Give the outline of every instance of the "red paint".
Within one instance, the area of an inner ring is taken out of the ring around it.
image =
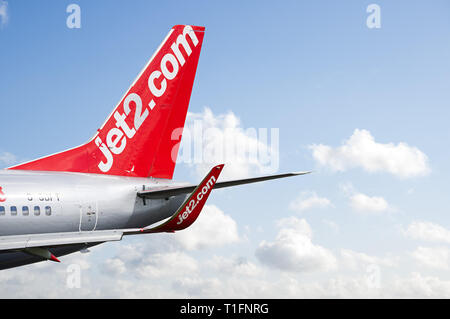
[[[170,220],[163,224],[154,228],[155,229],[144,230],[144,232],[152,233],[165,232],[175,232],[186,228],[193,224],[199,215],[207,200],[214,186],[217,181],[222,170],[225,164],[221,164],[214,167],[199,185],[185,203]],[[191,211],[188,210],[193,200],[195,201],[196,205]],[[187,217],[183,218],[183,213]]]
[[[58,260],[52,253],[50,259],[50,260],[56,262],[60,262],[60,260]]]
[[[1,186],[0,188],[0,202],[5,202],[6,200],[6,196],[3,192],[3,190]]]
[[[177,45],[182,57],[176,55],[173,49],[174,44],[188,27],[183,25],[177,25],[172,28],[172,32],[153,59],[147,66],[137,80],[131,87],[102,127],[96,134],[91,141],[79,147],[9,168],[19,170],[61,171],[102,174],[139,177],[172,178],[182,131],[184,125],[204,35],[205,27],[191,26],[194,36],[198,41],[196,46],[192,37],[188,34],[184,36],[192,51],[189,57],[183,45]],[[142,103],[142,112],[138,112],[138,108],[135,102],[131,102],[124,109],[124,101],[138,95]],[[122,152],[111,154],[111,145],[117,146],[116,152],[124,141],[126,137],[126,144]],[[118,132],[118,128],[123,133],[121,137],[109,138],[110,144],[106,145],[111,131]],[[131,137],[127,136],[124,121],[130,129],[135,129],[136,133]],[[162,95],[153,94],[157,88],[161,90],[165,79],[166,89]],[[121,125],[114,114],[126,116]],[[99,166],[100,162],[113,164],[102,170]],[[149,112],[139,127],[139,117]],[[176,134],[176,139],[172,139],[172,132],[178,128],[180,134]],[[107,152],[113,156],[113,161],[107,161]],[[178,68],[177,72],[170,61],[174,61]],[[152,100],[156,103],[152,109],[149,105]],[[151,80],[150,75],[159,74],[159,76]],[[151,92],[151,85],[156,88]],[[171,79],[173,73],[177,74]],[[99,147],[104,144],[104,148]]]

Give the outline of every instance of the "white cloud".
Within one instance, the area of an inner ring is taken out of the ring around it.
[[[215,255],[208,263],[208,267],[209,266],[214,269],[219,273],[239,277],[259,277],[264,274],[263,270],[257,265],[249,261],[245,257],[228,258],[223,256],[219,256]]]
[[[236,223],[232,218],[217,207],[213,205],[205,205],[201,213],[195,223],[187,229],[174,234],[174,239],[184,248],[188,250],[200,249],[213,247],[217,247],[238,242],[240,239],[239,237]]]
[[[257,174],[267,174],[277,172],[279,165],[278,142],[278,130],[243,128],[238,117],[232,112],[216,115],[207,107],[202,113],[188,113],[185,127],[183,131],[183,137],[177,160],[178,163],[185,163],[194,167],[198,175],[202,177],[215,165],[219,163],[225,163],[225,167],[221,177],[225,179],[241,178]]]
[[[294,217],[280,220],[278,223],[280,229],[274,242],[270,242],[262,241],[256,251],[256,255],[259,260],[266,265],[286,271],[295,272],[304,272],[322,270],[330,270],[336,268],[336,259],[332,253],[326,249],[312,243],[312,231],[308,223],[303,219],[298,219]]]
[[[77,253],[61,258],[62,263],[55,263],[50,261],[46,261],[26,266],[4,270],[0,271],[0,284],[2,288],[0,292],[0,298],[81,298],[89,296],[99,297],[99,292],[94,289],[86,289],[86,287],[91,287],[95,279],[90,276],[92,269],[88,254]],[[81,289],[77,288],[70,289],[67,284],[69,276],[75,274],[68,271],[69,267],[73,265],[77,265],[81,275],[80,278]],[[92,250],[96,250],[95,246]]]
[[[431,242],[450,243],[450,230],[447,229],[437,224],[429,222],[418,221],[414,221],[408,225],[407,229],[403,231],[404,235],[410,238],[415,239]]]
[[[421,264],[428,267],[438,269],[448,270],[450,267],[450,250],[446,247],[425,247],[419,246],[416,250],[411,253],[412,257],[413,257]]]
[[[443,280],[437,277],[428,276],[415,272],[408,274],[395,275],[393,278],[384,278],[382,271],[380,285],[378,289],[373,287],[368,283],[369,277],[366,275],[359,276],[353,274],[349,277],[340,275],[327,281],[315,285],[309,284],[306,296],[313,296],[319,298],[450,298],[450,281]]]
[[[413,272],[407,277],[398,277],[386,291],[391,296],[399,298],[450,298],[450,281],[442,280],[437,277],[423,275],[417,272]]]
[[[0,26],[6,25],[9,19],[8,12],[8,2],[3,0],[0,0]]]
[[[334,272],[320,272],[306,276],[302,273],[290,272],[281,272],[250,261],[244,257],[206,256],[191,256],[181,251],[171,250],[166,246],[162,245],[170,236],[145,235],[145,240],[137,243],[124,245],[112,243],[93,248],[94,254],[75,254],[61,258],[62,264],[46,262],[0,272],[0,298],[196,298],[283,298],[430,298],[450,298],[450,282],[436,276],[430,276],[414,272],[409,274],[401,272],[390,276],[387,268],[381,268],[379,288],[371,284],[373,274],[360,266],[370,265],[374,263],[383,266],[395,265],[395,258],[381,258],[346,250],[340,260],[348,258],[350,274],[346,275]],[[72,264],[79,264],[81,268],[81,289],[68,289],[66,283],[68,275],[67,267]],[[299,220],[288,219],[278,224],[281,228],[290,225],[306,235],[311,237],[311,230],[308,224]],[[110,248],[118,248],[117,256],[106,258],[104,263],[98,263],[99,256],[111,255]],[[352,269],[351,263],[356,263],[356,272]]]
[[[217,290],[221,289],[221,283],[219,279],[213,278],[204,278],[199,276],[195,277],[190,276],[176,279],[172,284],[173,289],[179,291],[184,291],[190,296],[213,295],[217,294]]]
[[[355,211],[365,213],[374,213],[391,212],[396,211],[383,197],[379,196],[370,196],[357,191],[351,183],[340,184],[340,187],[343,192],[349,199],[349,204],[351,208]]]
[[[389,205],[384,198],[375,196],[371,197],[367,195],[361,193],[357,193],[350,197],[350,205],[353,210],[361,212],[376,212],[374,213],[383,212],[389,210]]]
[[[373,264],[381,266],[392,267],[398,265],[398,258],[392,257],[384,257],[384,258],[373,256],[368,255],[364,253],[358,252],[353,251],[348,249],[341,249],[340,253],[342,266],[347,269],[354,270],[366,267]]]
[[[319,197],[315,192],[301,192],[299,196],[290,203],[289,208],[294,211],[301,212],[314,208],[325,208],[332,207],[331,201],[328,199],[323,197]]]
[[[137,274],[143,278],[160,278],[164,276],[170,276],[174,274],[181,275],[189,275],[196,272],[198,269],[198,263],[194,258],[183,252],[177,251],[172,252],[165,252],[155,253],[144,257],[138,267],[133,270],[137,272]]]
[[[412,147],[402,141],[396,145],[392,143],[383,144],[376,142],[374,138],[369,131],[365,130],[356,129],[351,137],[344,142],[342,146],[334,148],[323,144],[309,146],[313,153],[313,157],[320,165],[328,167],[332,170],[342,172],[355,167],[361,167],[365,170],[372,173],[377,172],[387,172],[401,178],[405,178],[428,175],[431,171],[428,164],[428,157],[416,147]]]
[[[120,259],[118,258],[108,258],[103,264],[102,270],[107,273],[112,275],[116,275],[124,273],[126,271],[126,267],[124,262]]]

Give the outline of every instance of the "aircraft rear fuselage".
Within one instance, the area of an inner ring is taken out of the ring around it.
[[[171,216],[181,204],[187,195],[174,196],[169,199],[145,200],[136,196],[137,191],[158,187],[177,184],[171,181],[162,179],[155,179],[58,172],[12,171],[0,171],[0,236],[43,233],[68,232],[144,227]]]

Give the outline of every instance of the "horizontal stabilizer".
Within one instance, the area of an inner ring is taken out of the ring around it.
[[[195,189],[192,193],[172,216],[169,220],[162,224],[155,227],[150,226],[141,230],[140,233],[175,232],[186,228],[193,224],[199,215],[209,196],[224,166],[223,164],[213,167],[209,173]],[[129,232],[124,234],[130,234]]]
[[[173,187],[169,186],[166,187],[154,188],[150,190],[140,191],[137,195],[142,198],[151,199],[157,199],[166,198],[177,195],[186,194],[193,192],[197,185],[188,185],[186,186],[177,186]],[[218,182],[215,184],[214,189],[234,186],[253,183],[282,178],[294,176],[303,175],[311,173],[312,172],[296,172],[281,174],[265,176],[253,178],[249,178],[243,179]]]

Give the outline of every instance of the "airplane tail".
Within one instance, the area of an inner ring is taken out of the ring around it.
[[[89,142],[81,146],[56,154],[8,168],[16,170],[61,171],[140,177],[172,178],[188,107],[204,35],[205,28],[200,26],[178,25],[172,28],[160,46],[103,125]]]

